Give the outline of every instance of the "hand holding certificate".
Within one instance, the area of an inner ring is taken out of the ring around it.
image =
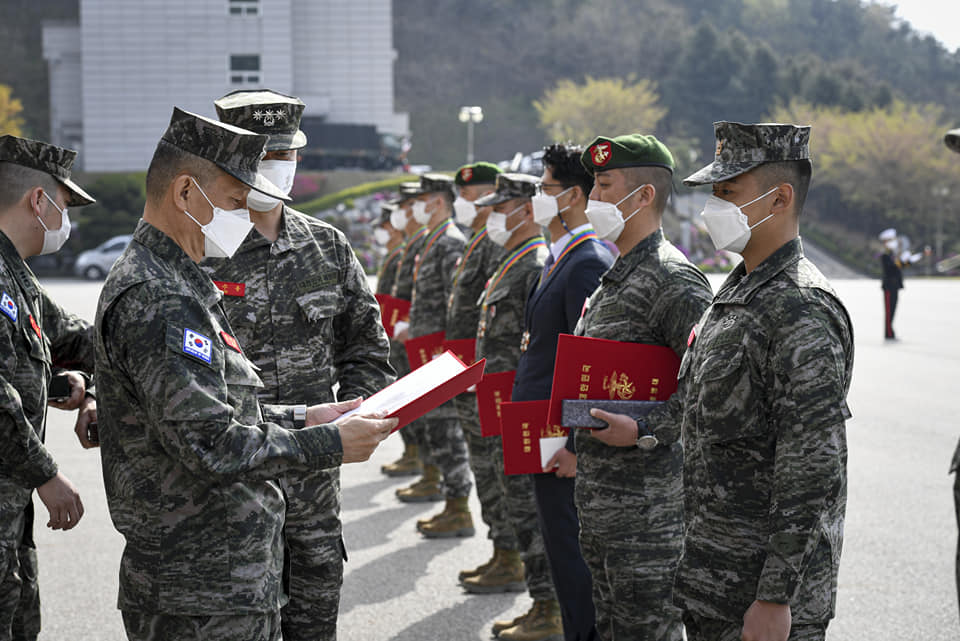
[[[391,418],[399,419],[394,431],[432,410],[478,382],[482,376],[485,359],[467,367],[448,350],[362,402],[359,407],[343,414],[338,422],[355,414],[365,416],[378,414]]]

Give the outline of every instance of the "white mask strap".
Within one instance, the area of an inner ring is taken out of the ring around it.
[[[191,175],[190,179],[194,182],[200,192],[210,205],[213,210],[215,207],[198,183]]]
[[[764,198],[778,189],[779,185],[772,188],[767,192],[748,202],[742,205],[737,207],[742,210],[743,208],[748,206]]]

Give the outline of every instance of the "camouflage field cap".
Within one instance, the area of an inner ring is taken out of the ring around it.
[[[960,153],[960,129],[954,129],[947,132],[944,138],[944,141],[947,147],[953,152]]]
[[[420,181],[420,190],[421,194],[434,193],[442,193],[446,192],[452,194],[453,192],[454,179],[446,174],[434,173],[426,173],[421,176]]]
[[[306,136],[299,128],[305,104],[298,98],[269,90],[237,90],[226,95],[214,102],[218,116],[221,121],[256,133],[269,135],[269,139],[266,146],[267,151],[298,149],[303,148],[307,142]]]
[[[77,152],[47,143],[10,135],[2,135],[0,139],[0,162],[9,162],[49,174],[64,186],[68,192],[67,206],[75,207],[94,203],[95,199],[70,179],[71,171]]]
[[[590,174],[615,169],[631,167],[662,167],[672,172],[675,166],[674,158],[668,148],[653,135],[644,135],[636,133],[611,138],[600,136],[587,146],[580,158],[582,166]]]
[[[715,161],[683,180],[684,185],[692,186],[718,183],[735,177],[765,163],[809,159],[809,145],[810,127],[777,123],[745,124],[723,121],[714,123],[716,143]]]
[[[487,162],[479,162],[471,164],[465,165],[458,169],[453,182],[458,186],[462,186],[484,184],[495,184],[497,176],[503,172],[497,165]]]
[[[538,177],[519,173],[502,173],[497,176],[495,191],[478,199],[473,204],[478,207],[494,206],[513,199],[522,198],[532,198],[536,193],[540,181]]]
[[[267,136],[226,124],[175,107],[167,129],[161,139],[182,150],[207,160],[238,180],[256,190],[274,198],[289,202],[290,198],[257,171],[264,152]]]

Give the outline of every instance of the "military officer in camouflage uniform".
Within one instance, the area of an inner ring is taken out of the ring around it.
[[[104,482],[113,523],[126,539],[121,565],[119,603],[129,639],[162,640],[279,639],[280,611],[286,600],[282,583],[284,493],[276,479],[336,467],[343,462],[364,461],[397,421],[354,416],[330,423],[358,402],[323,405],[262,405],[256,394],[276,372],[261,370],[247,358],[221,305],[222,294],[197,264],[204,256],[232,257],[252,227],[245,210],[249,188],[282,201],[288,197],[256,171],[268,137],[176,109],[147,170],[145,212],[126,251],[112,268],[103,289],[97,310],[96,361],[100,392],[98,402]],[[311,291],[299,293],[306,306],[315,302]],[[317,279],[329,278],[327,271],[317,271]],[[349,278],[338,292],[345,297]],[[334,366],[325,355],[323,367]]]
[[[719,121],[715,126],[717,144],[715,161],[686,179],[685,185],[713,184],[713,191],[702,216],[716,248],[740,253],[743,259],[725,281],[691,336],[679,374],[683,421],[685,504],[685,548],[675,586],[675,600],[683,609],[688,639],[762,639],[821,640],[834,613],[846,499],[846,457],[845,421],[851,416],[846,401],[853,361],[853,336],[849,315],[822,273],[804,257],[799,236],[799,219],[812,172],[809,156],[809,128],[783,124],[746,125]],[[642,438],[669,443],[676,439],[674,423],[659,426],[651,423]]]
[[[0,331],[4,357],[0,374],[0,523],[0,640],[35,640],[41,628],[36,550],[33,538],[34,511],[31,496],[34,487],[49,512],[48,527],[58,531],[72,529],[84,514],[79,492],[58,467],[50,452],[43,446],[48,387],[55,364],[69,362],[92,373],[94,364],[91,325],[59,307],[47,294],[23,259],[57,251],[69,236],[70,224],[66,207],[91,204],[94,200],[69,178],[76,152],[37,141],[6,135],[0,137]],[[82,408],[76,431],[84,434],[94,402],[84,398],[88,379],[71,372],[72,393],[69,404],[56,404],[62,409]]]
[[[413,271],[413,289],[409,329],[394,335],[398,342],[446,330],[446,309],[452,289],[452,276],[465,250],[466,240],[452,219],[453,179],[445,174],[427,174],[421,175],[420,188],[421,192],[412,205],[413,218],[428,229]],[[418,522],[417,528],[426,538],[441,538],[473,535],[475,531],[467,503],[472,484],[466,444],[454,404],[449,401],[422,417],[422,440],[425,462],[438,468],[442,476],[442,488],[446,503],[444,509],[432,518]],[[418,492],[412,486],[409,493]],[[408,493],[400,491],[401,498]]]
[[[453,275],[452,289],[447,307],[446,337],[450,340],[463,339],[475,339],[480,310],[477,302],[488,280],[502,258],[503,249],[489,239],[485,223],[492,207],[476,207],[476,200],[494,191],[495,182],[501,170],[493,163],[480,162],[459,167],[454,179],[458,192],[454,207],[456,222],[472,231],[466,250]],[[483,521],[488,525],[488,536],[495,546],[491,559],[474,568],[462,570],[458,575],[459,581],[480,575],[495,565],[501,566],[506,554],[516,557],[515,565],[519,566],[516,538],[506,520],[494,461],[499,445],[481,436],[475,391],[469,391],[455,397],[454,401],[469,451],[469,464],[474,476]],[[511,576],[502,576],[488,587],[490,592],[506,591],[517,587]]]
[[[537,192],[539,180],[533,176],[510,173],[497,176],[496,192],[482,199],[476,204],[495,208],[488,221],[489,235],[492,241],[504,247],[504,253],[483,293],[477,336],[477,358],[486,358],[485,372],[495,373],[515,370],[520,359],[524,311],[528,294],[539,280],[549,251],[539,225],[534,221],[531,199]],[[517,543],[515,550],[502,550],[490,568],[476,576],[464,579],[463,585],[469,592],[488,591],[509,581],[523,589],[524,582],[534,603],[531,609],[519,618],[494,622],[493,634],[506,641],[540,641],[563,636],[560,612],[538,522],[532,482],[528,475],[505,475],[501,436],[483,438],[488,444],[495,481],[506,523]]]
[[[958,527],[960,530],[960,444],[959,442],[953,456],[950,468],[950,473],[955,474],[954,485],[954,495],[955,511]],[[957,153],[960,153],[960,129],[955,129],[948,132],[945,136],[945,143],[948,148]],[[958,603],[960,603],[960,538],[958,542],[955,565],[956,581],[958,593]]]
[[[386,253],[378,270],[375,294],[390,294],[405,243],[403,230],[394,228],[390,222],[391,215],[398,208],[398,203],[394,201],[384,203],[381,207],[381,216],[374,231],[375,241],[386,249]],[[383,230],[381,234],[377,232]]]
[[[411,208],[415,198],[420,194],[420,182],[401,183],[397,209],[391,213],[391,225],[403,231],[406,239],[397,264],[395,275],[388,292],[394,297],[410,301],[413,289],[413,272],[417,257],[423,246],[427,229],[413,218]],[[415,491],[407,492],[407,488],[397,490],[398,497],[405,501],[438,501],[443,499],[439,484],[440,473],[434,465],[423,465],[420,456],[420,445],[423,420],[419,418],[399,431],[404,444],[404,452],[398,460],[380,467],[382,472],[390,477],[424,474]],[[390,340],[390,361],[399,378],[411,372],[404,344],[396,340]],[[395,335],[409,327],[409,321],[399,321],[395,327]]]
[[[580,545],[592,578],[597,631],[602,640],[682,641],[681,611],[671,603],[672,583],[682,549],[683,524],[682,449],[679,441],[649,450],[638,447],[635,439],[622,447],[604,442],[605,431],[575,430],[577,467],[575,497],[581,526]],[[603,239],[616,243],[620,257],[602,278],[600,287],[588,298],[576,335],[670,347],[682,359],[691,329],[709,305],[713,294],[704,275],[662,235],[661,218],[672,188],[673,154],[652,135],[631,134],[611,138],[600,136],[584,149],[580,162],[595,178],[591,200],[615,204],[615,208],[587,209],[586,215]],[[667,406],[658,406],[657,412],[675,421],[680,417]],[[676,409],[677,397],[669,401]]]
[[[283,205],[282,201],[251,190],[247,202],[254,228],[232,258],[207,258],[202,265],[223,294],[222,305],[232,328],[265,385],[256,392],[262,403],[293,405],[303,403],[310,405],[369,396],[391,383],[395,377],[388,361],[389,345],[379,317],[379,306],[370,291],[365,274],[347,238],[335,227]],[[280,481],[287,503],[284,533],[290,600],[281,612],[283,639],[321,641],[335,639],[345,554],[342,540],[339,467],[285,477]],[[306,136],[298,128],[304,105],[299,99],[270,91],[236,91],[214,102],[220,121],[268,136],[266,152],[258,171],[286,193],[292,187],[299,149],[306,145]]]

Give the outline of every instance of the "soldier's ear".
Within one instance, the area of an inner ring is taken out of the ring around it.
[[[776,191],[771,213],[794,212],[794,189],[792,183],[782,183]]]
[[[184,211],[189,209],[188,200],[190,196],[191,190],[195,188],[194,184],[190,178],[189,174],[184,173],[176,176],[171,183],[170,190],[174,206],[179,210]]]

